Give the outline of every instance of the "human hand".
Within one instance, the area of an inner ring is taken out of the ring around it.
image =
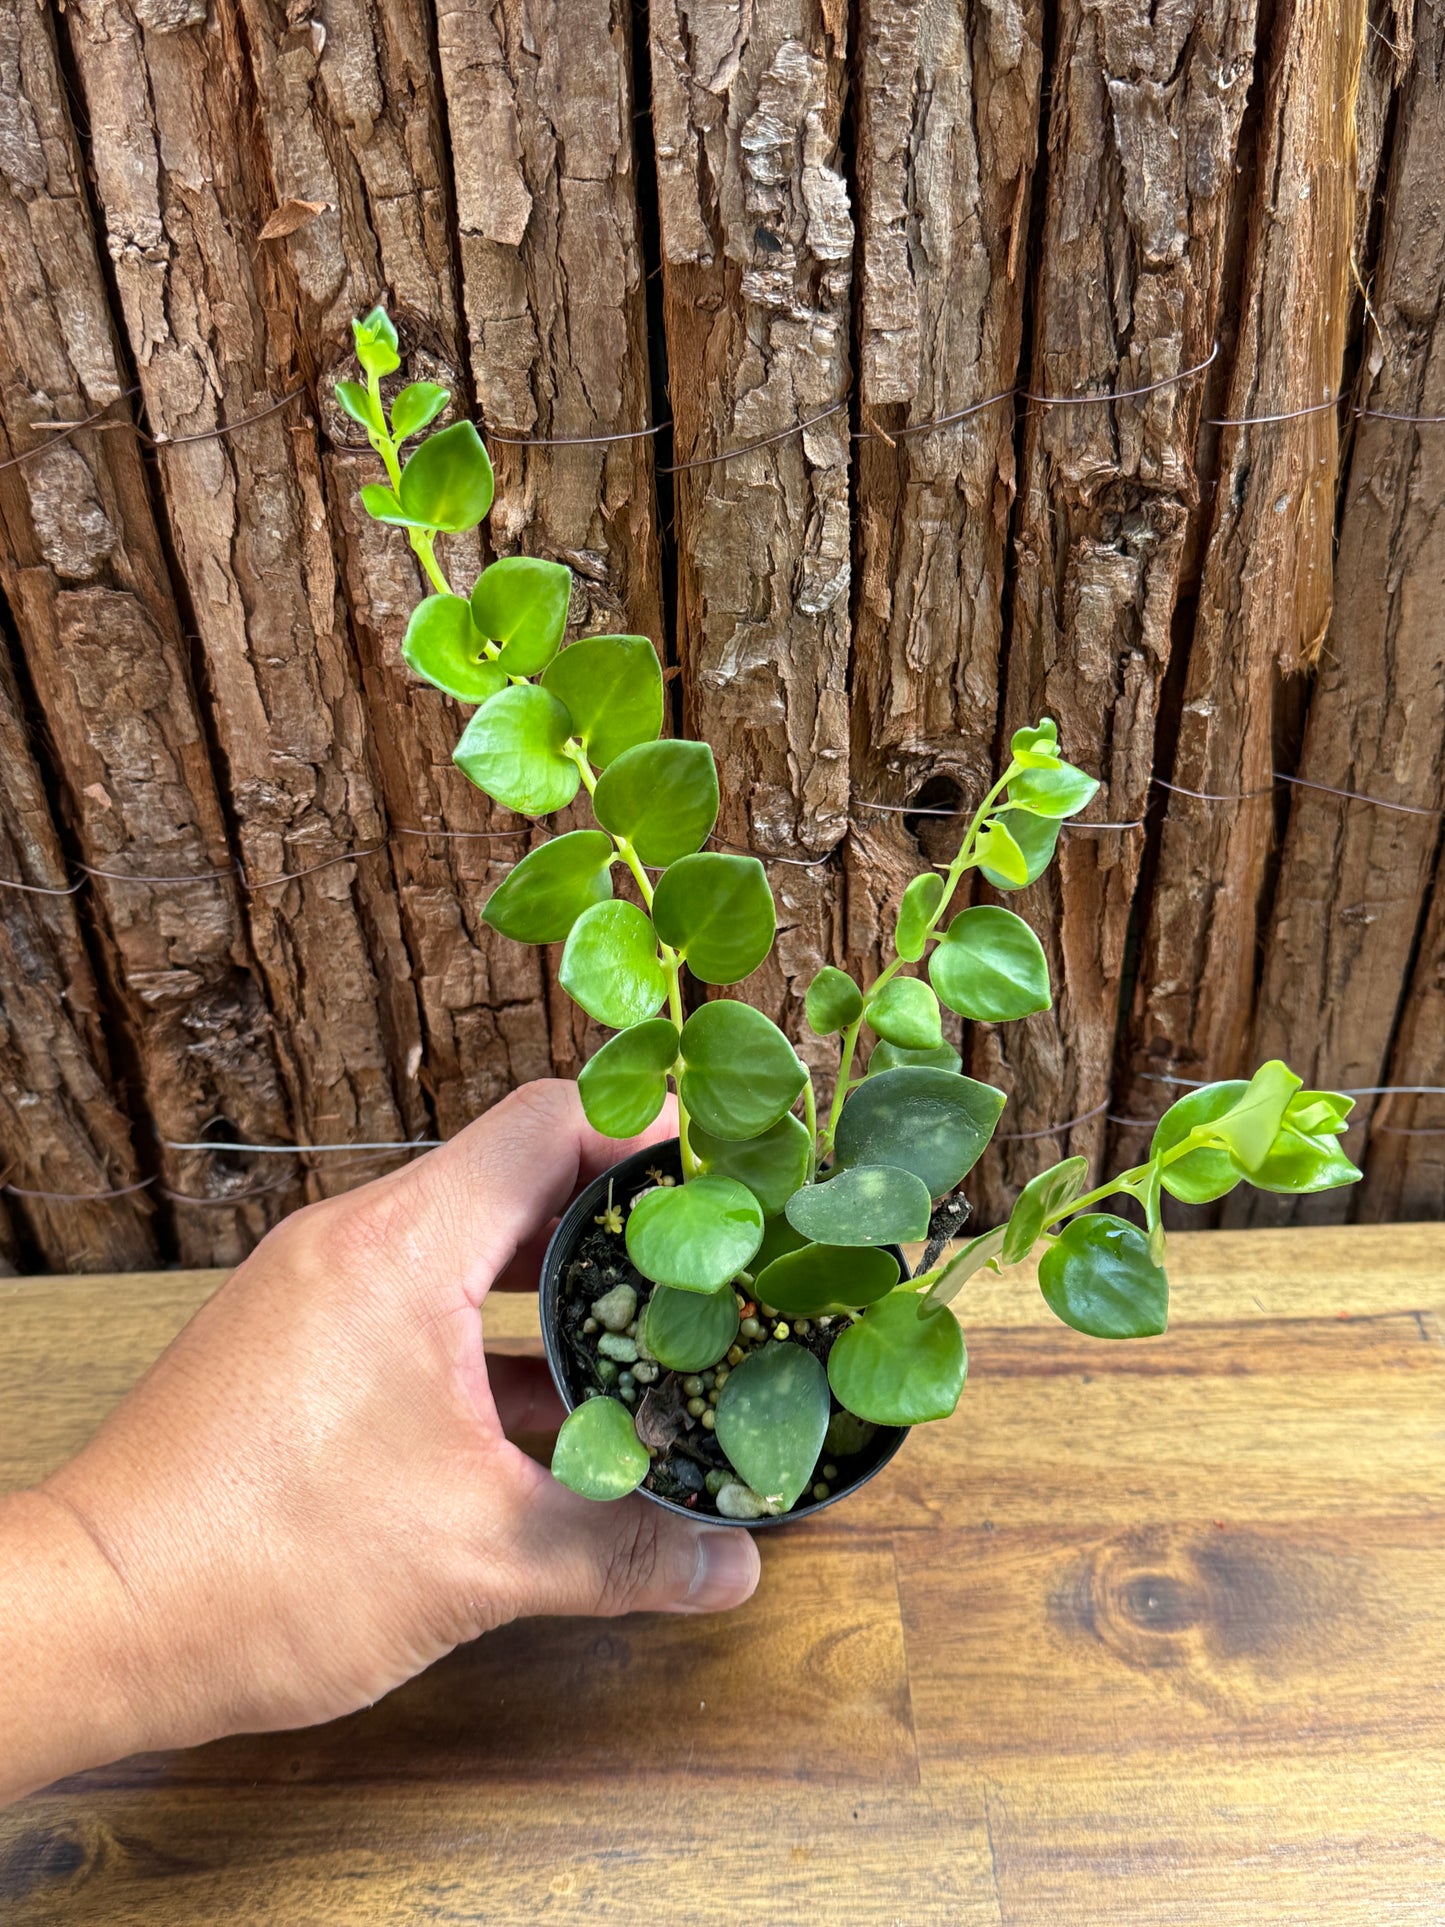
[[[68,1577],[52,1595],[61,1615],[81,1611],[105,1649],[107,1723],[83,1759],[42,1754],[9,1791],[125,1750],[191,1744],[223,1733],[313,1724],[369,1703],[459,1644],[520,1615],[719,1610],[742,1602],[757,1584],[758,1554],[747,1532],[696,1527],[637,1497],[605,1506],[573,1496],[504,1436],[504,1427],[540,1430],[563,1415],[540,1360],[484,1358],[479,1306],[505,1272],[534,1278],[550,1224],[582,1183],[670,1128],[664,1119],[634,1145],[599,1139],[586,1124],[572,1084],[541,1081],[511,1095],[441,1150],[352,1193],[303,1209],[282,1223],[201,1310],[81,1454],[23,1500],[18,1530],[43,1547],[51,1517]],[[31,1709],[56,1730],[57,1708]]]

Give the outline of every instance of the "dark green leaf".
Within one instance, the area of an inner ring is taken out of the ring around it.
[[[929,975],[936,993],[951,1009],[973,1021],[1008,1022],[1049,1008],[1051,1000],[1049,971],[1042,947],[1030,927],[1012,912],[994,905],[978,905],[960,912],[929,959]]]
[[[897,1260],[886,1250],[866,1246],[848,1247],[803,1243],[788,1252],[782,1252],[756,1271],[754,1289],[759,1301],[795,1317],[811,1317],[863,1307],[887,1296],[900,1276]]]
[[[662,1365],[675,1372],[694,1373],[709,1369],[721,1360],[737,1336],[740,1318],[735,1292],[729,1283],[709,1294],[657,1285],[648,1304],[644,1328],[647,1348]]]
[[[912,1050],[901,1048],[886,1041],[880,1041],[874,1048],[868,1060],[868,1072],[870,1076],[892,1069],[908,1066],[923,1066],[957,1073],[961,1066],[960,1053],[947,1042],[931,1050]]]
[[[663,868],[700,848],[712,829],[718,815],[719,793],[713,753],[707,745],[685,740],[640,743],[612,759],[598,780],[593,801],[594,815],[604,828],[628,840],[644,865]]]
[[[438,384],[428,381],[417,381],[406,386],[396,396],[391,406],[391,430],[394,441],[399,444],[431,424],[445,409],[450,399],[450,392]]]
[[[349,380],[334,384],[334,393],[339,404],[348,415],[370,433],[385,435],[385,424],[379,403],[366,386]]]
[[[465,703],[483,704],[506,688],[506,673],[484,655],[484,640],[473,626],[467,601],[459,596],[437,594],[426,597],[411,614],[403,642],[403,658],[416,674]]]
[[[927,1237],[932,1205],[927,1186],[911,1171],[889,1165],[861,1165],[844,1170],[827,1182],[805,1185],[787,1201],[786,1214],[795,1228],[818,1243],[846,1247],[879,1246]]]
[[[785,1342],[748,1356],[729,1376],[717,1403],[716,1437],[726,1456],[748,1485],[773,1507],[789,1509],[810,1481],[822,1447],[831,1407],[824,1368],[808,1349]]]
[[[1007,1226],[997,1226],[975,1238],[950,1259],[928,1291],[920,1296],[918,1303],[918,1318],[928,1318],[955,1299],[968,1280],[986,1267],[998,1273]]]
[[[1150,1258],[1146,1234],[1136,1226],[1110,1213],[1093,1213],[1072,1219],[1039,1262],[1039,1286],[1048,1305],[1063,1322],[1088,1335],[1111,1339],[1157,1335],[1167,1328],[1168,1284],[1165,1274]]]
[[[1004,820],[1004,812],[989,822],[975,846],[974,860],[989,878],[1001,877],[1005,888],[1021,888],[1028,882],[1028,862]]]
[[[836,1341],[829,1355],[828,1376],[834,1393],[848,1412],[877,1424],[910,1425],[949,1417],[955,1411],[965,1383],[967,1360],[963,1335],[954,1315],[946,1310],[920,1319],[915,1294],[898,1289],[872,1307]]]
[[[1002,809],[995,820],[1006,831],[1022,857],[1025,866],[1021,882],[1016,876],[1010,878],[982,861],[979,868],[987,881],[997,889],[1011,891],[1032,883],[1046,870],[1054,855],[1060,831],[1060,819],[1040,817],[1020,810]]]
[[[578,765],[561,752],[571,732],[571,720],[565,708],[544,688],[518,683],[497,694],[473,715],[453,754],[453,759],[472,782],[506,807],[526,815],[545,815],[570,803],[580,784]]]
[[[594,766],[602,770],[627,750],[658,738],[662,725],[663,696],[661,672],[654,647],[647,638],[634,636],[593,636],[574,642],[551,663],[543,678],[543,686],[557,694],[572,714],[575,730]]]
[[[495,561],[479,575],[471,595],[471,618],[479,633],[502,646],[498,665],[510,676],[533,676],[546,669],[558,653],[565,629],[572,585],[571,571],[562,564],[536,557],[514,555]]]
[[[667,984],[658,956],[655,930],[646,914],[630,902],[616,900],[597,903],[577,918],[567,939],[557,975],[562,986],[587,1014],[611,1028],[622,1030],[654,1017],[666,998]]]
[[[922,957],[933,918],[943,899],[944,887],[943,879],[935,873],[926,872],[913,878],[905,889],[898,912],[895,935],[895,947],[898,957],[912,963]]]
[[[1270,1060],[1257,1070],[1233,1106],[1209,1122],[1210,1136],[1224,1147],[1246,1174],[1251,1174],[1262,1166],[1279,1132],[1291,1100],[1300,1089],[1302,1081],[1280,1060]]]
[[[705,1004],[688,1018],[682,1031],[681,1050],[685,1066],[680,1095],[688,1111],[713,1136],[732,1140],[758,1137],[788,1111],[806,1083],[807,1073],[784,1034],[764,1014],[736,1000],[719,999]]]
[[[1014,732],[1011,741],[1011,760],[1023,768],[1057,768],[1060,762],[1056,727],[1052,720],[1046,717],[1035,727],[1025,727]]]
[[[938,999],[926,983],[915,977],[894,977],[871,996],[865,1008],[865,1020],[885,1041],[905,1049],[932,1050],[940,1048],[943,1042]]]
[[[763,1213],[747,1188],[727,1177],[699,1176],[681,1185],[650,1190],[634,1205],[626,1224],[626,1246],[633,1265],[651,1282],[693,1292],[711,1293],[728,1284],[750,1262],[762,1241]]]
[[[989,1086],[945,1071],[921,1067],[904,1067],[869,1077],[844,1103],[835,1138],[835,1154],[840,1167],[890,1163],[912,1171],[925,1182],[932,1197],[939,1198],[953,1190],[975,1163],[992,1134],[1005,1103],[1005,1094]]]
[[[689,1142],[702,1171],[730,1177],[747,1186],[768,1218],[782,1211],[791,1194],[807,1181],[812,1147],[807,1127],[795,1116],[787,1112],[770,1129],[751,1139],[733,1140],[715,1137],[694,1122]]]
[[[378,305],[362,318],[351,322],[357,358],[366,373],[383,377],[395,371],[400,365],[398,335],[384,308]]]
[[[613,1139],[637,1137],[660,1114],[667,1092],[666,1075],[677,1055],[679,1032],[669,1019],[659,1017],[627,1028],[603,1044],[578,1074],[577,1085],[584,1112],[594,1129]]]
[[[1001,1263],[1010,1265],[1021,1262],[1029,1253],[1047,1224],[1066,1206],[1081,1195],[1087,1186],[1088,1162],[1084,1156],[1074,1156],[1037,1175],[1026,1184],[1016,1201],[1005,1229],[1006,1233],[1000,1251]]]
[[[525,855],[487,900],[482,919],[502,934],[521,942],[537,944],[564,941],[579,916],[594,904],[612,897],[610,866],[617,859],[611,840],[601,832],[582,830],[558,837]]]
[[[1241,1181],[1242,1172],[1223,1148],[1200,1147],[1161,1169],[1162,1188],[1183,1202],[1198,1204],[1214,1201],[1230,1192]],[[1210,1123],[1231,1110],[1247,1087],[1242,1079],[1201,1086],[1175,1102],[1159,1119],[1150,1148],[1151,1161],[1158,1160],[1189,1136],[1195,1125]]]
[[[492,506],[494,483],[491,461],[471,421],[462,421],[429,437],[414,451],[402,471],[399,494],[403,512],[428,527],[450,532],[462,532],[477,526]]]
[[[602,1501],[616,1500],[634,1491],[649,1471],[650,1461],[646,1447],[638,1440],[631,1413],[620,1401],[605,1396],[587,1400],[568,1415],[558,1434],[551,1465],[552,1475],[562,1484],[585,1498]]]
[[[1024,769],[1010,782],[1007,799],[1010,806],[1027,810],[1039,815],[1062,819],[1073,816],[1087,806],[1099,789],[1098,781],[1065,762],[1055,767]]]
[[[862,993],[850,975],[834,966],[824,965],[808,986],[805,998],[805,1014],[809,1027],[820,1037],[843,1030],[861,1015],[863,1004]]]
[[[757,1277],[780,1256],[808,1247],[808,1242],[788,1222],[785,1216],[780,1214],[768,1217],[765,1223],[763,1240],[754,1258],[752,1269]],[[764,1298],[762,1302],[772,1304],[772,1300]]]
[[[659,936],[676,950],[699,980],[710,985],[729,985],[743,980],[766,958],[774,937],[775,915],[772,895],[762,864],[754,857],[707,852],[682,857],[667,869],[656,886],[652,913]]]

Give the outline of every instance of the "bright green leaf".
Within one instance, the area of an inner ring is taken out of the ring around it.
[[[1223,1145],[1246,1174],[1251,1174],[1263,1164],[1279,1132],[1290,1102],[1303,1083],[1281,1060],[1270,1060],[1256,1071],[1242,1094],[1231,1108],[1209,1122],[1210,1138]]]
[[[1167,1329],[1168,1285],[1164,1272],[1150,1259],[1147,1236],[1136,1226],[1110,1213],[1093,1213],[1071,1220],[1039,1262],[1039,1286],[1048,1305],[1063,1322],[1091,1336],[1112,1339],[1157,1335]]]
[[[662,1365],[675,1372],[692,1373],[706,1371],[721,1360],[737,1336],[740,1320],[736,1295],[730,1283],[709,1294],[657,1285],[649,1301],[643,1329],[647,1348]]]
[[[1002,813],[989,822],[975,845],[974,860],[989,878],[1002,877],[1006,888],[1021,888],[1029,881],[1029,866],[1025,855],[1006,824]]]
[[[1040,817],[1023,811],[1006,809],[999,811],[995,820],[1006,832],[1023,859],[1024,869],[1022,877],[1005,875],[985,862],[980,863],[981,873],[998,890],[1012,891],[1032,883],[1046,870],[1054,855],[1060,831],[1060,819]]]
[[[665,871],[656,887],[652,913],[659,936],[682,956],[695,977],[710,985],[729,985],[745,979],[766,957],[774,940],[775,916],[772,894],[762,864],[754,857],[707,852],[681,857]]]
[[[1355,1099],[1340,1093],[1300,1090],[1290,1101],[1285,1114],[1284,1124],[1305,1135],[1338,1134],[1346,1130],[1349,1114],[1354,1109]]]
[[[494,562],[480,574],[471,594],[471,619],[481,635],[503,646],[497,663],[508,676],[532,676],[544,671],[558,653],[564,634],[572,586],[571,571],[562,564],[537,557],[513,555]]]
[[[1000,1267],[1002,1250],[1007,1226],[997,1226],[973,1239],[949,1260],[928,1291],[919,1298],[918,1315],[920,1319],[932,1316],[954,1299],[971,1277],[987,1267],[997,1273]]]
[[[564,941],[582,912],[612,896],[610,867],[616,856],[611,840],[600,831],[580,830],[555,838],[525,855],[487,900],[482,912],[483,920],[504,935],[521,942],[536,944]]]
[[[845,1100],[835,1137],[835,1156],[840,1167],[890,1163],[912,1171],[924,1181],[933,1199],[950,1193],[972,1167],[991,1137],[1006,1100],[1002,1091],[965,1077],[925,1067],[903,1067],[869,1077]]]
[[[383,484],[371,483],[361,486],[360,497],[363,505],[372,518],[387,524],[420,529],[428,526],[423,519],[410,513],[404,508],[391,488]]]
[[[416,674],[461,701],[473,704],[483,704],[507,687],[506,674],[483,654],[483,638],[475,631],[466,599],[453,595],[433,594],[417,605],[408,623],[402,647],[403,659]]]
[[[1039,815],[1062,819],[1075,815],[1090,802],[1099,789],[1098,781],[1065,762],[1055,767],[1023,769],[1009,784],[1007,799],[1010,806],[1027,810]]]
[[[876,1246],[919,1239],[927,1236],[931,1214],[931,1201],[927,1186],[913,1172],[889,1165],[862,1165],[845,1169],[828,1181],[803,1186],[787,1202],[786,1213],[793,1227],[820,1244],[848,1247]]]
[[[887,1296],[900,1277],[898,1262],[890,1252],[872,1246],[844,1247],[806,1242],[776,1256],[756,1271],[754,1289],[759,1301],[793,1317],[811,1317],[863,1307]]]
[[[784,1034],[764,1014],[737,1000],[721,999],[704,1004],[687,1019],[682,1031],[681,1052],[685,1064],[680,1094],[687,1111],[713,1136],[732,1140],[758,1137],[788,1111],[807,1081],[807,1073]]]
[[[629,841],[644,865],[662,868],[699,849],[715,825],[720,802],[714,756],[709,746],[683,739],[640,743],[612,758],[598,780],[592,806],[599,824]]]
[[[951,1312],[920,1319],[915,1294],[898,1289],[867,1310],[862,1319],[840,1335],[829,1354],[828,1377],[835,1395],[849,1413],[877,1424],[910,1425],[949,1417],[956,1408],[966,1379],[967,1359],[962,1331]]]
[[[763,1234],[763,1213],[747,1188],[727,1177],[699,1176],[681,1185],[657,1188],[644,1194],[628,1216],[625,1241],[631,1262],[651,1282],[693,1292],[711,1293],[728,1284],[754,1258]]]
[[[360,319],[351,322],[357,358],[364,370],[380,378],[392,373],[400,366],[398,334],[384,308],[378,305]]]
[[[849,974],[831,965],[824,965],[809,984],[805,997],[805,1020],[816,1035],[824,1036],[843,1030],[861,1015],[863,1007],[862,992]]]
[[[489,456],[471,421],[462,421],[429,437],[414,451],[402,471],[398,494],[404,514],[428,527],[450,532],[462,532],[477,526],[486,515],[493,501],[494,479]]]
[[[593,636],[574,642],[548,666],[542,683],[566,704],[590,761],[601,770],[632,747],[654,741],[660,734],[663,716],[662,674],[653,645],[647,638],[635,636]]]
[[[822,1447],[830,1410],[827,1376],[820,1362],[804,1347],[784,1343],[750,1355],[729,1376],[717,1403],[716,1436],[725,1454],[746,1483],[771,1505],[783,1510],[790,1508],[810,1481]]]
[[[782,1211],[794,1191],[807,1182],[812,1146],[806,1126],[794,1115],[786,1112],[770,1129],[751,1139],[735,1140],[715,1137],[694,1122],[689,1142],[702,1171],[729,1177],[747,1186],[769,1219]]]
[[[1285,1124],[1263,1162],[1248,1178],[1259,1189],[1286,1194],[1312,1194],[1359,1181],[1363,1174],[1345,1154],[1334,1132],[1314,1134],[1300,1132]]]
[[[638,1137],[661,1112],[667,1093],[667,1074],[677,1055],[679,1032],[669,1019],[659,1017],[630,1026],[605,1042],[580,1071],[576,1083],[584,1112],[594,1129],[613,1139]]]
[[[946,1043],[929,1050],[913,1050],[902,1048],[886,1041],[880,1041],[873,1049],[868,1060],[868,1075],[872,1076],[887,1070],[908,1066],[924,1066],[957,1073],[961,1066],[961,1056],[953,1046]]]
[[[898,911],[895,934],[895,950],[902,960],[912,962],[922,958],[933,917],[943,900],[944,882],[936,873],[926,872],[913,878],[905,890]]]
[[[1243,1079],[1206,1085],[1189,1092],[1170,1106],[1157,1123],[1150,1149],[1150,1161],[1158,1160],[1188,1137],[1195,1126],[1211,1123],[1232,1109],[1247,1087]],[[1200,1204],[1213,1201],[1229,1193],[1241,1181],[1242,1172],[1224,1149],[1200,1146],[1171,1164],[1161,1165],[1162,1188],[1185,1203]]]
[[[605,1026],[621,1030],[641,1023],[655,1015],[667,997],[667,982],[658,956],[656,933],[646,913],[627,901],[615,900],[595,904],[577,918],[567,939],[558,972],[559,983],[582,1009]]]
[[[650,1461],[646,1447],[638,1439],[631,1413],[620,1401],[606,1396],[587,1400],[568,1415],[558,1433],[551,1465],[552,1474],[560,1483],[584,1497],[604,1502],[619,1499],[634,1491],[649,1471]]]
[[[453,754],[453,760],[473,783],[508,808],[525,815],[545,815],[569,804],[581,783],[577,764],[561,752],[572,730],[568,712],[548,691],[534,685],[516,684],[493,697],[473,715]]]
[[[1011,760],[1022,768],[1057,768],[1060,762],[1056,725],[1047,716],[1035,727],[1022,728],[1014,732],[1011,741]]]
[[[385,434],[385,424],[379,403],[366,385],[349,381],[342,381],[334,384],[334,393],[339,404],[350,417],[370,433],[381,435]]]
[[[1030,1180],[1019,1194],[1005,1228],[1006,1234],[1000,1250],[1001,1264],[1012,1265],[1026,1258],[1045,1227],[1065,1207],[1080,1196],[1087,1187],[1088,1161],[1081,1155],[1064,1160]]]
[[[1008,909],[991,905],[978,905],[959,912],[929,959],[929,975],[936,993],[949,1008],[973,1021],[1008,1022],[1049,1008],[1052,999],[1048,965],[1039,941],[1027,924]]]
[[[928,985],[915,977],[895,977],[887,982],[869,999],[865,1009],[865,1020],[882,1039],[899,1047],[912,1050],[935,1050],[943,1045],[938,999]]]
[[[451,398],[448,389],[430,381],[417,381],[407,385],[397,395],[391,405],[391,431],[393,440],[399,444],[429,425],[443,412]]]

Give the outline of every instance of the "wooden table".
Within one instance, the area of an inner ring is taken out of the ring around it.
[[[759,1595],[730,1618],[522,1623],[465,1650],[367,1713],[312,1732],[221,1742],[188,1755],[139,1758],[79,1777],[0,1818],[0,1910],[7,1922],[202,1923],[617,1923],[1112,1927],[1438,1927],[1445,1918],[1445,1285],[1445,1227],[1200,1234],[1173,1239],[1174,1327],[1163,1339],[1113,1347],[1075,1336],[1049,1317],[1025,1274],[986,1284],[970,1300],[971,1382],[954,1422],[924,1429],[860,1498],[818,1523],[767,1535]],[[215,1283],[215,1273],[0,1283],[0,1486],[33,1479],[75,1448]],[[536,1342],[532,1300],[488,1308],[492,1343]]]

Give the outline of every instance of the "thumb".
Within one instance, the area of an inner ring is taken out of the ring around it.
[[[746,1529],[694,1525],[637,1496],[610,1503],[579,1498],[527,1460],[537,1478],[516,1516],[511,1549],[518,1615],[616,1615],[637,1611],[701,1613],[725,1610],[743,1603],[755,1591],[761,1572],[758,1550]]]

